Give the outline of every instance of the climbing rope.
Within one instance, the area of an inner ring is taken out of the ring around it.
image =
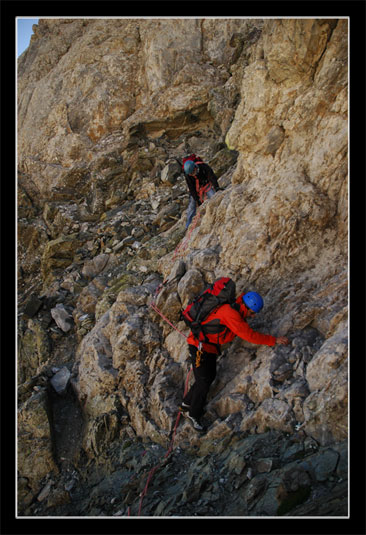
[[[164,283],[158,287],[155,293],[153,300],[150,305],[156,313],[157,313],[172,327],[182,336],[187,340],[187,336],[174,325],[157,307],[155,303],[155,300]],[[150,483],[152,479],[154,474],[161,464],[159,463],[150,470],[148,474],[147,480],[145,486],[140,495],[139,509],[138,510],[137,516],[140,516],[142,507],[143,500],[147,492]],[[171,441],[168,449],[164,457],[165,460],[169,456],[173,449],[174,441],[181,414],[181,412],[179,409],[173,430],[172,435]],[[184,398],[188,390],[189,378],[192,371],[192,366],[187,375],[184,391],[183,398]],[[128,516],[131,516],[131,511],[129,506],[128,509]]]
[[[186,250],[192,233],[197,224],[200,216],[198,212],[195,217],[192,221],[191,228],[187,236],[180,242],[178,244],[173,253],[173,255],[169,261],[169,264],[172,265],[177,256],[182,256],[184,251]],[[153,304],[154,304],[160,292],[164,286],[168,283],[166,278],[157,288],[154,294],[153,299]],[[169,282],[170,283],[174,282],[175,278]]]
[[[138,512],[137,516],[140,516],[143,500],[147,492],[149,484],[155,472],[160,467],[160,463],[153,468],[149,472],[145,486],[140,496],[140,500]],[[173,449],[174,441],[176,432],[179,422],[181,414],[181,411],[179,410],[173,430],[172,437],[169,448],[164,457],[165,460],[169,456]],[[185,384],[185,388],[183,397],[187,394],[189,379],[192,369],[192,367],[188,372]]]
[[[181,257],[186,250],[191,237],[191,235],[193,231],[196,227],[200,218],[200,214],[199,210],[193,219],[190,226],[189,227],[189,231],[186,237],[179,243],[174,252],[173,255],[171,262],[173,263],[178,253]]]
[[[190,225],[190,229],[187,235],[177,246],[170,261],[171,265],[178,255],[183,255],[187,248],[193,231],[197,225],[200,218],[200,214],[198,211]],[[158,314],[173,328],[182,336],[186,339],[189,338],[181,331],[160,311],[156,305],[156,300],[161,290],[168,283],[166,278],[158,287],[155,292],[152,302],[150,304],[151,308]],[[137,516],[140,516],[142,508],[142,503],[154,474],[161,465],[161,463],[159,463],[150,470],[148,474],[145,486],[140,495],[139,509],[138,510]],[[171,441],[168,449],[163,459],[165,459],[169,456],[173,449],[174,441],[181,414],[179,409],[173,430]],[[188,390],[189,379],[192,371],[192,365],[186,377],[183,399],[184,398]],[[129,506],[128,509],[128,516],[131,516],[131,511]]]
[[[182,336],[187,340],[187,336],[174,325],[156,306],[155,301],[157,296],[164,284],[163,282],[158,288],[155,293],[153,300],[150,304],[153,310],[157,313],[172,327]],[[156,471],[160,466],[160,463],[151,469],[148,475],[147,480],[145,486],[140,495],[139,509],[138,510],[137,516],[140,516],[143,500],[147,492],[150,483]],[[169,456],[173,449],[174,441],[181,414],[181,412],[179,409],[173,430],[172,435],[171,441],[168,449],[164,457],[165,460]],[[192,366],[188,373],[186,378],[184,392],[183,399],[187,393],[188,389],[189,380],[192,370]],[[132,515],[128,506],[128,516]]]
[[[176,248],[173,253],[173,255],[169,262],[171,266],[178,255],[183,257],[183,254],[187,248],[192,233],[198,222],[200,218],[199,211],[192,221],[190,230],[187,236],[180,242],[178,244]],[[175,329],[184,336],[186,336],[182,333],[173,325],[170,322],[156,307],[155,303],[157,298],[159,294],[163,288],[168,282],[168,279],[165,279],[157,288],[154,294],[152,303],[150,305],[157,313]],[[174,282],[175,278],[169,282],[170,283]]]
[[[161,463],[159,463],[151,469],[148,474],[147,480],[144,488],[140,494],[140,499],[138,511],[137,516],[140,516],[142,508],[143,499],[147,493],[148,488],[153,476],[157,470],[161,465]],[[181,412],[179,409],[178,413],[173,430],[172,435],[171,441],[168,449],[163,459],[168,458],[173,449],[174,441],[181,414]],[[190,375],[192,371],[192,366],[187,375],[183,397],[185,396],[188,390],[189,381]],[[131,510],[128,506],[128,516],[131,516]]]
[[[191,237],[192,232],[196,227],[200,218],[200,212],[198,207],[197,212],[191,223],[189,227],[189,231],[186,237],[179,243],[174,252],[171,260],[172,264],[178,254],[182,255],[186,250]],[[207,195],[207,189],[203,189],[199,194],[202,205],[208,198]]]
[[[185,338],[187,339],[187,336],[182,332],[172,323],[170,321],[165,315],[163,315],[161,311],[156,307],[155,303],[151,302],[150,305],[153,309],[156,312],[172,327],[181,335]]]

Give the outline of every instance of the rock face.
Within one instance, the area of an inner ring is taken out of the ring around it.
[[[18,60],[18,411],[18,514],[33,516],[116,516],[142,513],[148,516],[265,516],[282,515],[347,516],[348,364],[348,21],[344,19],[40,19],[28,48]],[[256,346],[238,338],[224,349],[207,402],[205,419],[208,429],[204,437],[193,430],[188,421],[177,417],[184,389],[192,380],[185,336],[189,333],[179,313],[194,295],[222,275],[234,278],[238,292],[256,290],[264,297],[264,310],[249,322],[254,330],[290,338],[289,346]],[[179,162],[188,153],[198,153],[216,172],[222,189],[198,209],[196,218],[185,233],[188,193]],[[142,506],[141,497],[149,470],[159,464],[159,469]]]

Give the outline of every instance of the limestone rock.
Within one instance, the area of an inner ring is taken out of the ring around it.
[[[178,162],[169,162],[163,169],[161,173],[161,178],[162,182],[167,183],[174,184],[176,179],[182,174],[182,169]]]
[[[47,331],[40,321],[36,319],[30,319],[24,327],[24,332],[19,330],[18,376],[18,380],[22,383],[38,372],[47,362],[50,357],[52,345],[51,340]]]
[[[204,281],[200,272],[196,269],[188,270],[180,280],[178,284],[177,291],[183,308],[187,305],[189,301],[193,299],[194,296],[198,294],[203,290],[204,286]]]
[[[243,421],[242,428],[244,431],[249,425],[253,426],[253,420],[257,426],[258,432],[263,432],[268,429],[281,429],[291,433],[295,422],[294,416],[289,406],[286,402],[276,399],[267,398],[262,402],[252,418],[254,419],[250,422]]]
[[[51,472],[58,473],[58,468],[53,459],[51,433],[49,419],[49,412],[48,401],[46,392],[43,388],[42,390],[34,394],[19,408],[18,415],[18,470],[20,474],[28,480],[28,484],[36,494],[41,490],[40,483],[45,476]]]
[[[68,386],[71,375],[71,374],[67,367],[64,367],[56,373],[51,379],[51,384],[54,389],[58,394],[62,395],[66,390]]]
[[[73,320],[72,321],[72,316],[66,309],[63,304],[59,304],[55,307],[51,309],[51,314],[57,325],[63,332],[67,332],[71,329]]]
[[[106,266],[108,262],[109,258],[109,254],[101,254],[93,258],[91,261],[85,262],[82,271],[83,276],[90,278],[92,278],[99,274]]]
[[[323,445],[342,440],[347,436],[348,422],[348,366],[347,362],[348,328],[340,326],[338,331],[325,342],[308,366],[306,375],[311,393],[304,401],[304,412],[307,432]]]
[[[31,318],[36,315],[39,310],[43,304],[41,299],[34,295],[32,295],[28,300],[25,306],[24,312],[27,316]]]
[[[72,264],[76,251],[82,244],[80,240],[78,239],[76,234],[72,234],[67,236],[61,236],[47,243],[44,249],[41,266],[44,281],[48,281],[55,277],[54,272],[60,272]]]

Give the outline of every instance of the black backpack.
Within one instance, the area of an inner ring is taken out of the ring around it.
[[[227,277],[222,277],[206,287],[204,291],[193,299],[182,312],[181,317],[188,327],[189,326],[195,338],[200,342],[210,343],[216,345],[214,342],[208,340],[207,335],[222,333],[227,327],[220,324],[219,320],[213,320],[203,326],[202,323],[213,311],[224,304],[234,305],[236,298],[236,286],[234,281]]]

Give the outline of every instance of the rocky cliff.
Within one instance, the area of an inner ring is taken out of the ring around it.
[[[348,512],[348,153],[348,21],[344,19],[40,19],[28,48],[18,59],[18,512],[22,516],[315,516],[346,516]],[[264,310],[249,324],[258,331],[290,338],[290,346],[256,346],[237,338],[219,358],[217,378],[210,391],[205,416],[208,432],[201,436],[177,413],[189,371],[185,324],[180,321],[180,310],[205,284],[225,275],[234,278],[238,291],[257,290],[264,298]],[[184,231],[188,193],[178,160],[191,151],[201,156],[216,172],[222,190],[201,206],[189,230]],[[159,311],[177,328],[179,333],[150,305],[155,302]]]

